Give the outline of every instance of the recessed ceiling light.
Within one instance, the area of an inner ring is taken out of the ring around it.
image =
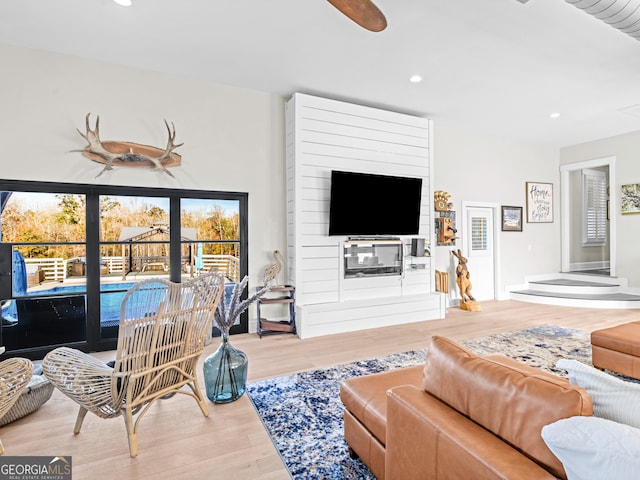
[[[412,75],[409,79],[410,82],[413,83],[418,83],[422,81],[422,77],[421,76],[416,74],[417,75]]]
[[[550,118],[555,119],[556,119],[560,117],[560,113],[558,112],[554,112],[550,114]]]
[[[115,0],[113,1],[119,5],[124,6],[131,6],[132,4],[132,0]]]

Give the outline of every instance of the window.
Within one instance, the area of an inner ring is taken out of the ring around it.
[[[189,279],[201,272],[216,271],[224,275],[230,287],[247,273],[247,195],[242,193],[90,185],[0,180],[0,260],[13,259],[3,271],[0,261],[0,296],[3,321],[0,327],[0,344],[6,347],[8,354],[40,358],[55,345],[64,344],[91,351],[115,349],[118,334],[121,300],[132,285],[146,278],[159,277],[178,282]],[[248,317],[246,311],[231,329],[232,333],[248,332]]]
[[[488,242],[487,219],[484,217],[472,217],[471,222],[472,227],[471,236],[471,249],[475,251],[477,250],[482,251],[487,250],[488,246]]]
[[[588,169],[582,169],[583,198],[583,236],[582,241],[583,245],[594,246],[604,246],[607,242],[607,232],[608,228],[607,221],[607,177],[606,172],[600,170]]]

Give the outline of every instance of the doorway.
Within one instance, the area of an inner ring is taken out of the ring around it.
[[[247,193],[54,183],[0,180],[0,299],[1,307],[0,344],[6,348],[7,355],[40,359],[55,346],[66,345],[86,351],[114,350],[116,346],[120,321],[120,304],[127,291],[137,282],[150,278],[163,278],[177,283],[191,278],[201,272],[214,270],[224,275],[229,288],[246,275],[248,270]],[[245,311],[230,333],[247,333],[248,319]]]
[[[477,301],[493,300],[498,297],[499,250],[497,246],[498,234],[496,233],[498,205],[494,204],[467,202],[463,202],[462,223],[463,227],[462,238],[463,254],[468,260],[468,266],[472,283],[472,294]]]
[[[561,268],[563,273],[587,273],[614,277],[616,273],[616,225],[617,199],[615,195],[611,194],[611,188],[616,185],[615,170],[615,156],[562,165],[560,169],[561,211]],[[606,243],[597,246],[588,245],[581,234],[583,227],[584,198],[580,179],[583,172],[595,170],[605,172],[608,182],[608,215],[606,223]]]

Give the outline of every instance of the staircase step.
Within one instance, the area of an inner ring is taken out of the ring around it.
[[[622,292],[610,293],[596,293],[588,294],[555,292],[531,289],[511,291],[511,298],[517,300],[556,305],[596,308],[620,308],[631,309],[640,308],[640,295]]]
[[[614,283],[594,281],[577,280],[568,278],[556,278],[554,279],[532,281],[528,282],[531,289],[540,291],[573,294],[585,294],[589,295],[596,294],[610,294],[619,292],[621,287],[620,283]]]
[[[516,300],[554,305],[595,308],[608,308],[633,309],[640,308],[640,294],[628,290],[626,279],[607,276],[559,273],[555,275],[543,275],[528,279],[527,284],[516,288],[510,292],[510,297]]]
[[[531,284],[559,285],[564,286],[570,285],[573,286],[591,286],[595,287],[604,286],[612,286],[610,285],[620,286],[620,283],[613,283],[594,281],[587,281],[564,278],[555,278],[555,279],[532,281],[528,282]]]

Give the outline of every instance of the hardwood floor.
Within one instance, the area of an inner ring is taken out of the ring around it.
[[[55,391],[51,399],[35,413],[1,428],[0,433],[5,449],[5,456],[44,455],[72,456],[74,480],[105,478],[136,479],[190,479],[277,480],[290,478],[269,438],[246,395],[234,403],[226,405],[209,404],[210,415],[205,419],[193,400],[180,395],[154,405],[142,420],[139,432],[139,456],[133,460],[129,456],[124,421],[117,419],[105,420],[89,414],[85,419],[82,431],[77,435],[72,434],[77,408],[72,401]],[[449,309],[445,319],[302,340],[292,335],[271,336],[260,339],[254,334],[234,335],[230,341],[249,356],[249,381],[289,374],[298,371],[329,366],[424,347],[430,335],[437,334],[459,340],[544,324],[552,324],[589,331],[638,319],[637,310],[609,310],[557,307],[509,300],[482,303],[482,312],[467,312],[454,308]],[[114,352],[102,352],[95,355],[105,361],[112,359]],[[218,347],[218,339],[205,349],[204,358]]]

